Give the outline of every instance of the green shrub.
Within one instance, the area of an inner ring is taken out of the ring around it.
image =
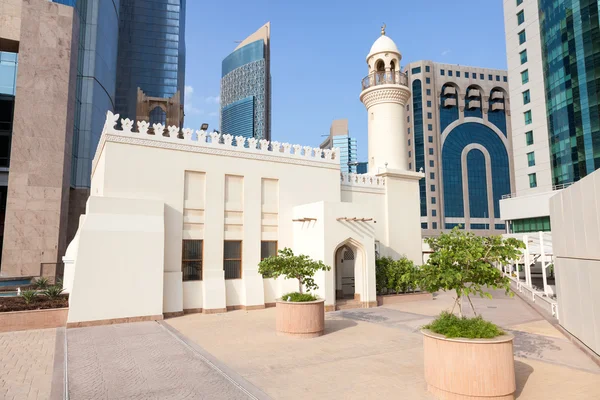
[[[30,304],[33,300],[34,302],[36,295],[37,297],[37,292],[34,290],[23,290],[25,291],[21,291],[21,296],[25,302],[26,304]]]
[[[376,284],[378,293],[384,294],[392,292],[397,293],[401,293],[414,292],[419,286],[420,276],[421,276],[419,267],[415,266],[413,262],[405,257],[401,257],[398,261],[388,257],[384,257],[376,260]]]
[[[313,301],[317,300],[317,297],[309,293],[290,292],[292,293],[283,294],[282,299],[283,301],[298,302],[306,302]]]
[[[49,284],[49,283],[48,279],[44,277],[40,277],[33,282],[33,285],[36,289],[41,290],[48,288]]]
[[[54,285],[49,287],[41,293],[52,300],[56,299],[61,295],[64,290],[65,289],[61,287],[56,285]]]
[[[480,316],[472,318],[459,317],[445,310],[433,321],[429,324],[424,326],[423,328],[450,338],[466,338],[470,339],[487,338],[493,338],[505,334],[499,327],[492,323],[484,320]]]

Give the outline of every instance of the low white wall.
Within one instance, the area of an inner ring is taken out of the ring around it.
[[[226,306],[230,306],[245,305],[244,301],[245,297],[244,283],[242,279],[232,279],[228,280],[225,280],[226,296]]]
[[[102,197],[91,196],[88,200],[86,217],[79,230],[73,281],[69,302],[68,323],[142,316],[155,316],[163,314],[164,224],[164,205],[161,201]]]
[[[269,278],[271,279],[263,279],[264,294],[265,304],[270,303],[274,303],[278,298],[278,287],[277,282],[275,279]]]
[[[552,231],[553,249],[555,257],[557,298],[559,307],[559,322],[563,327],[597,353],[600,354],[600,292],[598,288],[600,276],[600,169],[561,192],[549,200]]]
[[[203,281],[184,281],[183,284],[183,310],[196,309],[203,308],[203,298],[202,294],[203,288]]]

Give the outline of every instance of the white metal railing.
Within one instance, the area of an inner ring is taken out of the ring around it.
[[[576,182],[572,182],[568,183],[556,185],[554,185],[551,187],[551,191],[561,190],[566,188],[570,186]],[[511,194],[506,194],[501,196],[501,199],[506,199],[518,197],[517,193],[509,193]]]
[[[516,287],[516,290],[527,295],[535,303],[537,298],[542,300],[542,306],[553,316],[558,319],[558,305],[556,301],[550,297],[555,293],[548,283],[547,269],[553,266],[553,252],[550,243],[550,248],[547,247],[545,241],[548,241],[548,234],[543,232],[538,232],[538,239],[532,233],[531,237],[526,234],[521,237],[525,244],[525,248],[522,252],[521,258],[511,265],[501,266],[500,269],[505,276],[509,277]],[[541,263],[542,281],[543,289],[540,290],[532,284],[532,267],[537,263]],[[525,282],[521,281],[520,275],[523,271]],[[506,235],[514,238],[517,235]],[[520,272],[520,264],[524,268]]]

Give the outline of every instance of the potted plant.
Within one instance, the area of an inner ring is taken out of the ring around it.
[[[463,231],[456,227],[449,233],[425,240],[434,252],[421,270],[420,287],[430,292],[442,291],[455,291],[456,297],[451,311],[443,313],[431,323],[423,327],[425,376],[429,391],[441,399],[481,399],[485,398],[504,399],[514,399],[515,383],[513,347],[513,336],[505,333],[498,327],[478,316],[471,300],[471,295],[492,298],[489,289],[505,288],[507,294],[512,295],[509,279],[503,275],[498,266],[509,264],[511,260],[517,259],[524,244],[513,238],[504,239],[500,236],[482,237]],[[470,305],[475,317],[469,319],[463,315],[463,302],[465,298]],[[458,316],[453,315],[456,308]]]
[[[266,258],[259,263],[259,274],[275,278],[282,276],[288,279],[297,279],[299,284],[298,292],[294,292],[283,295],[281,299],[276,302],[276,308],[277,320],[276,327],[278,334],[308,338],[322,336],[324,329],[324,299],[319,299],[310,292],[319,288],[314,279],[314,274],[318,271],[328,271],[332,268],[319,261],[315,261],[304,255],[295,255],[291,249],[285,248],[278,252],[278,256]],[[309,293],[304,293],[305,287]]]

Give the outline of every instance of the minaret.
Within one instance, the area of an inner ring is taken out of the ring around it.
[[[422,253],[419,180],[425,176],[422,172],[413,172],[408,169],[406,105],[411,93],[409,89],[407,75],[400,72],[401,55],[393,41],[385,35],[385,24],[380,36],[372,46],[367,59],[369,74],[362,82],[362,90],[360,97],[368,112],[368,141],[369,173],[385,179],[385,198],[383,210],[387,222],[383,236],[380,240],[381,254],[396,259],[404,255],[418,265],[423,264]],[[400,249],[398,253],[390,249]]]
[[[368,159],[369,173],[374,174],[383,169],[390,169],[400,171],[408,171],[407,150],[406,116],[405,107],[411,93],[408,87],[408,76],[400,71],[401,55],[394,41],[385,35],[385,25],[383,25],[380,36],[373,44],[366,60],[369,68],[369,75],[363,79],[360,99],[368,110]]]

